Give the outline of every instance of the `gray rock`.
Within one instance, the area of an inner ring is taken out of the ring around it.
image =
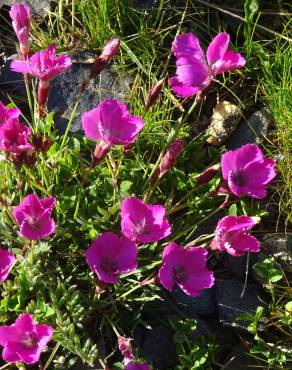
[[[226,326],[234,327],[242,329],[245,329],[249,323],[241,320],[236,320],[237,317],[243,314],[254,314],[258,306],[261,306],[267,308],[266,302],[268,301],[268,295],[262,290],[260,286],[255,284],[247,284],[243,297],[241,299],[241,294],[245,285],[235,280],[224,280],[216,279],[216,294],[218,306],[219,320]]]
[[[0,87],[1,85],[0,94],[0,100],[7,105],[10,101],[7,96],[8,94],[17,100],[22,101],[26,101],[26,90],[22,73],[16,73],[10,70],[11,59],[18,59],[18,55],[14,55],[9,58],[4,58],[3,66],[0,69]]]
[[[239,257],[234,257],[228,254],[227,255],[228,264],[234,276],[242,281],[244,281],[246,273],[247,265],[247,255]],[[248,269],[249,273],[252,267],[258,260],[258,253],[250,253],[249,256]]]
[[[227,141],[226,144],[227,149],[235,149],[241,146],[249,143],[254,144],[260,144],[267,134],[269,126],[273,121],[272,117],[270,113],[266,107],[263,108],[254,113],[246,120],[242,120],[239,124],[236,130],[235,130]]]
[[[49,0],[25,0],[25,2],[30,8],[33,14],[37,15],[38,16],[44,17],[50,9],[50,3],[53,1]],[[21,1],[17,0],[0,0],[0,9],[3,5],[7,5],[10,6]]]
[[[215,289],[213,288],[203,290],[200,296],[196,298],[186,295],[180,288],[175,288],[171,294],[177,306],[188,318],[192,318],[197,319],[197,315],[206,316],[215,314],[217,310],[217,306],[215,298]]]
[[[174,333],[171,329],[163,325],[159,325],[150,330],[146,330],[145,328],[139,327],[136,330],[134,334],[134,339],[135,343],[140,349],[142,357],[147,361],[153,365],[155,369],[164,369],[171,368],[177,363],[178,359],[177,355],[176,348],[173,337]]]
[[[91,64],[81,63],[73,63],[72,67],[67,71],[60,75],[52,82],[52,86],[48,103],[48,110],[55,112],[55,123],[58,128],[65,130],[69,121],[72,112],[80,92],[80,86],[82,81],[88,77],[91,68]],[[107,97],[113,97],[124,101],[132,81],[132,77],[128,75],[122,77],[117,73],[113,66],[106,67],[95,79],[90,81],[87,87],[81,96],[80,101],[70,128],[71,133],[77,132],[81,130],[81,117],[84,112],[93,109],[102,100]]]

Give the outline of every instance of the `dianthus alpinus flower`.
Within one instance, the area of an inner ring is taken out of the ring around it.
[[[142,363],[134,361],[130,361],[125,364],[125,370],[150,370],[150,366],[148,364],[144,363]]]
[[[240,54],[228,49],[230,38],[228,34],[223,32],[218,34],[209,45],[205,56],[204,52],[201,47],[198,38],[192,33],[177,36],[172,46],[176,59],[176,76],[171,78],[170,82],[173,92],[182,97],[186,98],[202,92],[205,88],[209,86],[215,76],[223,72],[239,68],[245,65],[245,59]]]
[[[261,150],[257,145],[247,144],[233,151],[229,151],[223,154],[221,160],[222,174],[224,179],[227,180],[231,192],[237,196],[249,195],[251,197],[261,199],[266,196],[266,185],[273,180],[276,175],[275,166],[275,161],[264,156]]]
[[[260,242],[254,237],[246,233],[248,231],[257,223],[257,219],[253,217],[239,216],[226,216],[218,222],[215,233],[215,237],[211,244],[211,249],[220,251],[224,251],[233,256],[242,256],[249,252],[260,252]]]
[[[3,359],[9,363],[23,362],[27,364],[33,364],[38,362],[41,354],[53,336],[53,328],[44,324],[37,324],[35,323],[31,314],[25,313],[17,318],[14,325],[8,326],[0,326],[0,345],[4,347],[2,355]]]
[[[25,60],[30,50],[29,45],[30,18],[30,11],[28,6],[24,3],[17,3],[12,5],[9,13],[12,20],[12,24],[15,32],[20,44],[20,56]]]
[[[16,258],[14,255],[14,254],[7,250],[2,248],[0,248],[0,282],[4,282],[7,278],[11,269],[13,266],[16,260]]]
[[[20,205],[14,207],[13,212],[13,216],[16,222],[20,228],[20,235],[30,240],[39,240],[45,238],[55,232],[55,223],[51,216],[54,207],[56,202],[56,199],[52,197],[46,197],[40,200],[37,195],[31,194],[24,198]]]
[[[18,153],[30,150],[32,147],[28,140],[31,133],[30,129],[26,126],[20,123],[18,119],[8,119],[4,124],[0,126],[0,150],[7,151],[14,153]]]
[[[158,276],[161,283],[167,290],[172,291],[176,283],[186,294],[195,297],[200,295],[202,289],[204,289],[212,287],[214,283],[214,277],[212,272],[206,269],[207,251],[201,248],[193,247],[185,248],[176,244],[177,243],[172,242],[165,247],[162,258],[162,265],[159,271],[159,275]]]
[[[127,237],[135,241],[138,241],[142,243],[150,243],[158,241],[168,236],[171,232],[171,228],[165,216],[166,212],[165,208],[160,205],[148,205],[138,198],[134,196],[127,198],[122,202],[121,213],[122,218],[121,223],[122,233]]]
[[[103,159],[112,146],[117,145],[121,145],[126,146],[135,142],[139,133],[142,129],[144,125],[144,121],[138,116],[130,115],[125,105],[121,103],[116,99],[107,98],[101,102],[98,106],[89,112],[85,112],[82,116],[82,126],[87,138],[98,142],[95,150],[94,157],[97,162]]]
[[[16,121],[19,117],[21,112],[20,111],[18,108],[10,108],[6,107],[0,100],[0,127],[4,124],[10,119],[15,119]]]
[[[19,61],[15,60],[11,62],[11,70],[15,72],[28,73],[35,77],[39,78],[38,94],[38,98],[39,114],[42,115],[45,105],[47,101],[50,87],[50,81],[52,80],[67,69],[72,65],[72,61],[70,57],[66,55],[56,56],[56,44],[51,44],[48,49],[44,50],[34,54],[26,61]]]
[[[138,250],[136,244],[132,241],[128,239],[121,239],[116,235],[111,232],[105,232],[98,237],[92,244],[85,253],[86,260],[92,271],[95,272],[100,280],[107,283],[116,283],[120,275],[134,271],[137,267],[137,256]]]

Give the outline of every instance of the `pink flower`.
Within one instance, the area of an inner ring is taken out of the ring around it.
[[[136,197],[128,197],[122,202],[121,213],[122,218],[121,223],[122,233],[127,237],[135,241],[138,241],[142,243],[150,243],[158,241],[168,236],[171,232],[171,228],[165,216],[166,211],[164,207],[160,205],[146,205],[143,201]]]
[[[214,283],[214,277],[212,272],[206,269],[207,251],[201,248],[195,247],[185,248],[180,246],[173,242],[165,247],[162,258],[162,265],[159,271],[159,275],[158,276],[161,283],[167,290],[172,291],[175,284],[176,284],[187,294],[196,297],[200,295],[202,289],[204,289],[212,287]]]
[[[159,165],[156,176],[161,179],[169,170],[175,163],[177,158],[181,153],[183,151],[184,145],[184,141],[180,139],[178,139],[171,143],[167,151],[163,157]]]
[[[51,216],[54,206],[56,202],[56,199],[52,197],[46,197],[40,200],[37,195],[31,194],[24,198],[21,204],[17,206],[13,210],[13,216],[17,224],[20,228],[20,235],[30,240],[39,240],[48,236],[55,232],[55,223]]]
[[[204,52],[201,48],[198,38],[192,33],[177,36],[172,46],[172,49],[176,57],[176,76],[170,79],[170,83],[172,87],[173,92],[182,97],[186,98],[202,92],[211,82],[216,75],[223,72],[239,68],[245,65],[245,60],[240,54],[228,49],[230,37],[227,33],[222,32],[215,37],[209,45],[205,56]]]
[[[56,57],[56,44],[51,44],[48,49],[40,51],[31,56],[28,61],[20,61],[16,60],[12,61],[10,67],[12,71],[16,72],[25,73],[29,73],[43,81],[49,81],[55,78],[71,66],[72,62],[71,58],[69,56],[63,55]]]
[[[266,196],[266,185],[273,180],[276,175],[275,168],[275,161],[264,156],[261,150],[257,145],[247,144],[234,151],[229,151],[223,154],[221,159],[222,173],[224,179],[228,181],[228,184],[232,192],[237,196],[249,195],[254,198],[261,199]]]
[[[28,53],[29,51],[29,42],[30,20],[30,11],[28,6],[24,3],[17,3],[13,5],[12,5],[9,13],[12,20],[12,24],[15,32],[20,44],[20,49],[22,53]]]
[[[117,283],[119,275],[134,271],[137,267],[137,255],[138,251],[135,243],[128,239],[121,239],[116,235],[110,232],[105,232],[98,237],[88,249],[85,253],[86,260],[92,271],[96,273],[99,279],[104,282],[111,283]]]
[[[16,318],[15,324],[8,326],[0,326],[0,345],[4,347],[2,356],[5,361],[11,363],[23,362],[27,364],[33,364],[38,362],[41,354],[53,336],[53,328],[44,324],[37,324],[34,322],[31,314],[26,313]]]
[[[126,364],[124,369],[127,370],[150,370],[150,366],[148,364],[144,363],[140,363],[133,361],[131,361]]]
[[[131,344],[131,340],[132,339],[121,336],[119,336],[118,339],[118,343],[119,349],[125,359],[131,360],[134,358],[132,345]]]
[[[10,119],[15,119],[16,121],[19,117],[21,112],[20,111],[18,108],[7,108],[0,100],[0,127],[4,124]]]
[[[215,237],[211,244],[211,248],[214,250],[224,251],[228,253],[233,256],[242,256],[249,252],[260,252],[260,244],[258,240],[254,237],[245,232],[249,230],[257,223],[255,218],[251,217],[241,216],[226,216],[218,222],[215,233]]]
[[[13,266],[16,260],[16,258],[13,253],[5,249],[0,248],[0,282],[4,282],[7,278],[11,269]]]
[[[30,129],[26,126],[22,124],[16,119],[8,119],[0,128],[0,150],[7,151],[14,153],[18,153],[30,150],[32,147],[28,140],[31,133]]]
[[[82,116],[82,126],[85,132],[86,137],[92,140],[100,142],[96,149],[95,156],[97,160],[101,160],[112,146],[117,145],[121,145],[125,146],[132,143],[136,140],[139,133],[142,129],[144,125],[144,121],[138,116],[130,115],[125,105],[115,99],[107,98],[101,102],[98,106],[89,112],[85,112]]]

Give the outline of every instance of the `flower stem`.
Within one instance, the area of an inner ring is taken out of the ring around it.
[[[81,95],[79,93],[79,95],[75,104],[72,112],[64,134],[63,139],[61,143],[60,149],[58,150],[61,150],[65,144],[66,141],[69,133],[70,128],[78,106],[79,104]]]
[[[52,361],[61,344],[59,341],[55,346],[52,352],[45,365],[43,368],[43,370],[46,370]]]
[[[146,193],[151,195],[158,184],[159,182],[155,181],[152,185],[151,181],[160,163],[162,158],[166,151],[169,145],[176,139],[178,135],[180,130],[183,126],[188,120],[196,107],[199,101],[195,99],[192,105],[188,111],[185,115],[180,117],[176,126],[170,133],[162,150],[149,176],[145,183],[145,187],[148,186]],[[151,198],[147,195],[147,199]]]

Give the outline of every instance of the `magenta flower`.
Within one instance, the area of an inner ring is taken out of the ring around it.
[[[212,272],[206,269],[207,251],[201,248],[195,247],[185,248],[180,246],[173,242],[165,247],[162,258],[162,265],[159,271],[159,275],[158,276],[161,283],[167,290],[172,291],[175,284],[176,284],[188,295],[196,297],[200,295],[202,289],[204,289],[212,287],[214,283],[214,277]]]
[[[29,73],[35,77],[39,79],[44,81],[48,81],[52,80],[71,66],[72,62],[71,58],[66,55],[56,56],[56,44],[51,44],[48,49],[36,53],[30,57],[28,61],[20,61],[16,60],[12,61],[10,67],[12,71],[16,72],[25,73]]]
[[[125,370],[150,370],[150,366],[148,364],[144,363],[139,363],[135,361],[130,361],[125,364]]]
[[[121,239],[116,235],[110,232],[105,232],[98,237],[88,249],[85,253],[86,260],[92,271],[96,273],[99,279],[104,282],[111,283],[117,283],[119,275],[134,271],[137,267],[137,257],[138,249],[134,242],[128,239]]]
[[[34,322],[31,314],[26,313],[16,318],[15,324],[8,326],[0,326],[0,345],[4,347],[2,355],[3,358],[6,362],[11,363],[23,362],[27,364],[33,364],[38,362],[41,354],[53,336],[53,328],[44,324],[37,324]]]
[[[86,137],[99,143],[96,148],[95,155],[96,160],[101,160],[107,153],[110,148],[115,145],[121,145],[126,146],[133,143],[144,126],[144,122],[139,116],[130,115],[125,105],[115,99],[107,98],[101,102],[98,106],[89,112],[85,112],[82,116],[82,126],[85,132]]]
[[[216,75],[223,72],[239,68],[245,65],[245,59],[240,54],[228,49],[230,38],[228,34],[223,32],[218,34],[209,45],[205,56],[204,52],[201,48],[198,38],[192,33],[177,36],[172,46],[172,49],[176,57],[176,76],[171,78],[170,82],[173,92],[182,97],[186,98],[202,92],[211,82]]]
[[[17,108],[7,108],[0,100],[0,127],[4,124],[10,119],[15,119],[16,121],[19,117],[21,113],[19,109]]]
[[[9,251],[5,249],[0,248],[0,282],[4,282],[7,278],[11,269],[13,266],[16,260],[16,258],[14,254]]]
[[[24,57],[28,55],[29,49],[29,42],[30,20],[30,11],[28,6],[24,3],[17,3],[12,5],[9,13],[12,20],[12,24],[15,32],[20,44],[20,54],[24,56]]]
[[[167,151],[163,157],[159,165],[156,175],[156,177],[161,178],[169,171],[171,167],[173,167],[175,163],[177,158],[181,153],[183,151],[184,145],[184,141],[180,139],[178,139],[171,143]]]
[[[30,240],[39,240],[45,238],[55,232],[55,223],[51,216],[54,207],[56,202],[56,199],[52,197],[46,197],[40,200],[37,195],[31,194],[24,198],[21,204],[13,208],[13,216],[17,224],[20,228],[20,235]]]
[[[233,256],[242,256],[249,252],[260,252],[260,242],[254,237],[245,232],[249,230],[257,223],[256,218],[243,216],[226,216],[218,222],[215,233],[215,237],[211,244],[211,248],[214,250],[224,251],[228,253]]]
[[[222,172],[223,178],[227,181],[231,191],[237,196],[249,195],[254,198],[261,199],[266,196],[266,185],[273,180],[276,175],[275,166],[275,161],[264,156],[261,150],[257,145],[247,144],[234,151],[229,151],[223,154],[221,160]]]
[[[31,133],[30,129],[26,126],[22,124],[16,119],[9,119],[6,123],[0,126],[0,150],[7,151],[14,153],[18,153],[30,150],[32,147],[28,140]]]
[[[171,232],[171,228],[165,216],[166,212],[165,208],[160,205],[148,205],[138,198],[133,196],[127,198],[122,202],[121,213],[122,218],[121,223],[122,233],[127,237],[135,241],[138,241],[142,243],[150,243],[158,241],[168,236]]]
[[[44,50],[34,54],[26,61],[18,61],[16,60],[12,61],[10,67],[12,71],[16,72],[25,73],[29,73],[40,80],[38,88],[38,100],[39,116],[41,117],[45,108],[49,94],[50,88],[50,81],[52,80],[67,69],[72,65],[72,61],[70,57],[66,55],[56,56],[56,44],[51,44],[48,49]]]

